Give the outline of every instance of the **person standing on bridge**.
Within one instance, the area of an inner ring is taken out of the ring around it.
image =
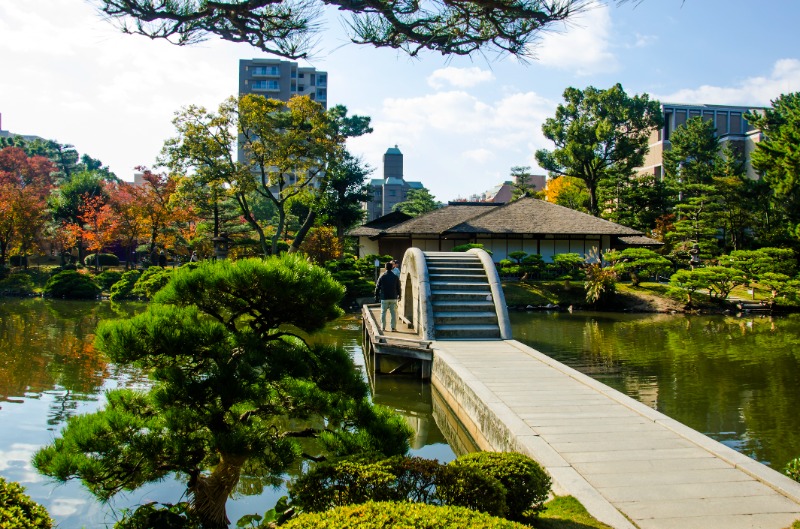
[[[399,277],[392,272],[393,268],[392,261],[386,263],[385,270],[376,283],[375,294],[375,300],[381,302],[381,323],[382,331],[386,332],[386,314],[388,309],[390,316],[391,331],[396,331],[397,307],[397,302],[400,298],[401,294]]]

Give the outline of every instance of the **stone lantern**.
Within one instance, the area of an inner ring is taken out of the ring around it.
[[[220,232],[219,236],[211,239],[214,245],[214,252],[216,260],[222,260],[227,258],[230,244],[230,239],[226,232]]]

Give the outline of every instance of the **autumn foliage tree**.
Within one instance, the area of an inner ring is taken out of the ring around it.
[[[77,239],[82,240],[86,248],[95,254],[95,268],[99,268],[99,253],[109,246],[117,238],[119,223],[115,211],[102,195],[91,196],[86,194],[83,199],[78,218],[79,222],[67,224],[65,228]]]
[[[45,198],[52,187],[52,175],[57,171],[52,161],[40,156],[28,157],[22,149],[17,147],[6,147],[0,151],[0,266],[4,265],[10,252],[15,250],[24,256],[35,246],[46,221]]]

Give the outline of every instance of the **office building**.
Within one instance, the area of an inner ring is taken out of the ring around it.
[[[308,96],[313,100],[319,102],[327,110],[327,92],[328,74],[311,67],[301,67],[295,62],[276,59],[257,58],[248,60],[243,58],[239,63],[239,94],[257,94],[269,98],[287,101],[295,95]]]
[[[759,177],[752,166],[750,157],[755,148],[756,144],[762,140],[763,136],[762,132],[749,124],[744,117],[745,113],[764,110],[759,107],[716,105],[689,105],[669,103],[663,103],[661,107],[665,122],[663,127],[651,134],[648,154],[643,165],[637,172],[644,174],[650,174],[659,179],[663,177],[663,153],[670,149],[670,136],[675,129],[683,125],[690,119],[697,117],[712,121],[715,125],[721,145],[731,144],[735,150],[741,154],[748,177],[755,179]]]

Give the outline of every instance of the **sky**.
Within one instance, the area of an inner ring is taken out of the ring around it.
[[[635,0],[601,3],[545,34],[535,48],[536,59],[524,63],[509,55],[479,54],[469,57],[446,57],[430,52],[413,59],[399,51],[349,44],[339,18],[330,17],[312,60],[298,63],[328,72],[328,106],[342,104],[353,114],[371,117],[374,133],[348,141],[349,150],[374,169],[373,178],[382,177],[382,155],[395,144],[404,155],[404,179],[422,182],[440,202],[471,197],[509,179],[511,166],[527,166],[542,175],[533,155],[537,149],[554,147],[540,132],[544,120],[553,116],[565,88],[608,88],[619,82],[629,95],[646,93],[663,102],[768,106],[779,94],[800,91],[800,2],[780,0]],[[115,25],[103,19],[91,0],[1,0],[0,11],[0,129],[14,133],[35,135],[74,145],[79,152],[101,160],[122,179],[132,181],[136,166],[154,167],[164,141],[176,134],[171,119],[180,108],[194,104],[214,109],[238,88],[238,60],[271,56],[245,44],[227,43],[216,38],[188,47],[121,33]]]

